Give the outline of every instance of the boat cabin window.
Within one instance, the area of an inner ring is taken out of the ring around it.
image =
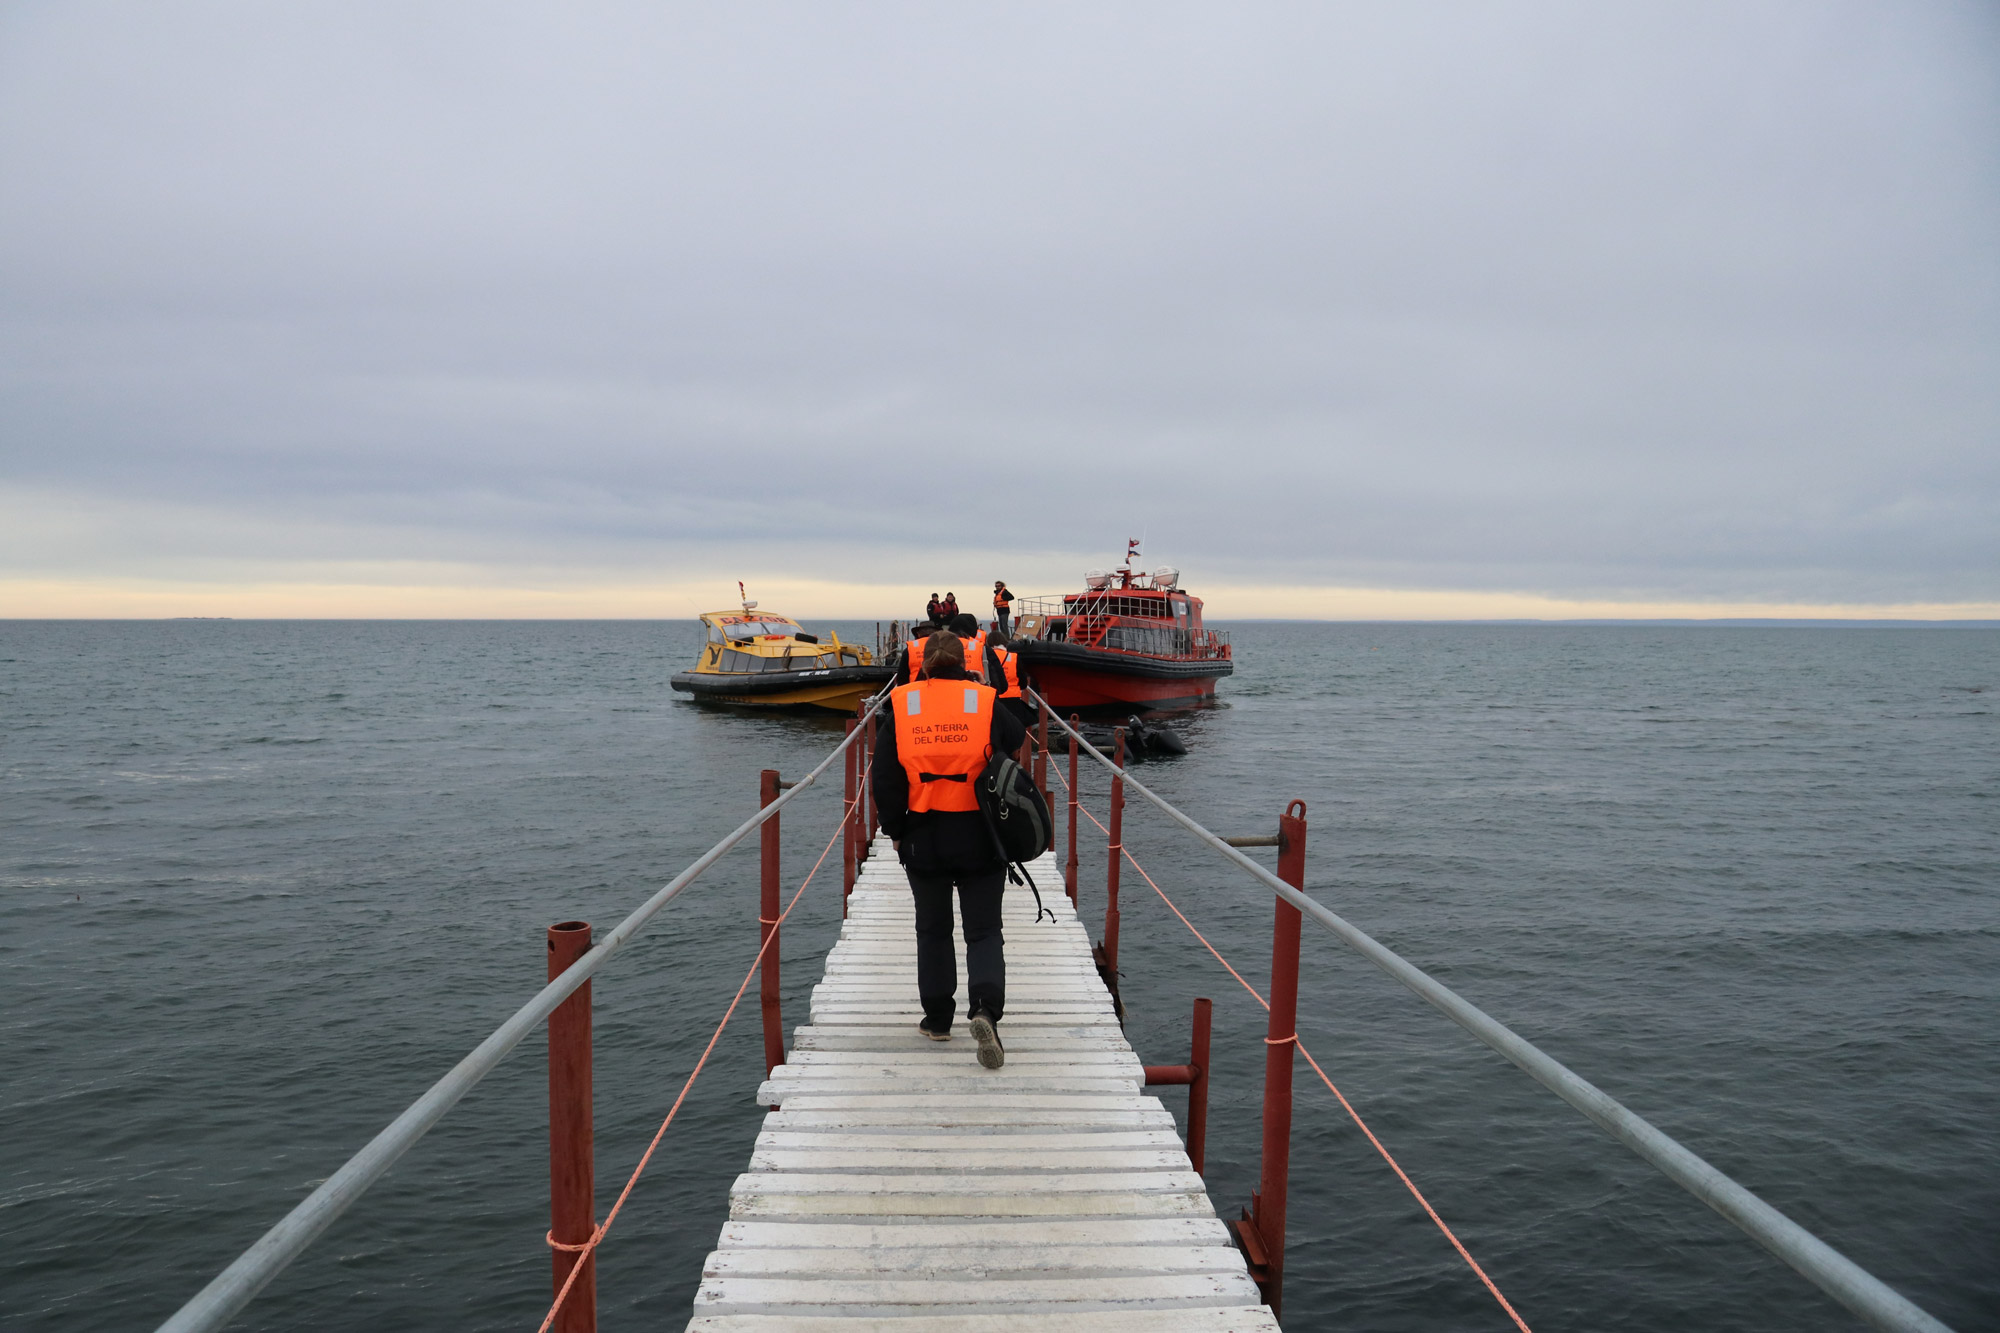
[[[707,641],[710,643],[721,643],[726,640],[720,628],[710,624],[707,628]]]
[[[790,636],[796,631],[797,626],[783,622],[768,621],[732,624],[725,627],[728,636],[732,641],[769,635]]]

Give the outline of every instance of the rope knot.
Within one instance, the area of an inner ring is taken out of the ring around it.
[[[1263,1039],[1266,1045],[1272,1045],[1295,1044],[1298,1039],[1296,1033],[1286,1037],[1277,1039],[1267,1037]]]
[[[590,1251],[597,1247],[603,1233],[602,1226],[594,1229],[590,1238],[582,1243],[574,1244],[557,1241],[553,1236],[552,1229],[544,1234],[547,1244],[553,1249],[564,1252],[581,1253]]]

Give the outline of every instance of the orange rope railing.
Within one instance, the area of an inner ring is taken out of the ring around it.
[[[1310,1053],[1296,1034],[1290,1040],[1358,1127],[1522,1333],[1532,1333],[1528,1325],[1431,1204]],[[1235,969],[1160,887],[1126,846],[1120,845],[1119,851],[1180,921],[1262,1008],[1269,1011],[1269,1001]],[[1108,837],[1110,830],[1079,801],[1076,808]],[[1067,788],[1069,781],[1058,766],[1051,765]]]
[[[549,1243],[558,1250],[578,1252],[578,1257],[536,1333],[547,1333],[595,1249],[601,1244],[629,1197],[718,1042],[758,970],[772,942],[780,938],[775,928],[764,940],[736,992],[662,1122],[606,1216],[587,1241],[574,1245],[558,1243],[550,1235]],[[844,832],[859,803],[858,797],[843,802],[843,814],[825,848],[777,920],[779,924],[786,920]]]

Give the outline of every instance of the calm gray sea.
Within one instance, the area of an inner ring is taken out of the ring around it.
[[[696,640],[690,623],[0,623],[0,1323],[11,1330],[136,1330],[167,1315],[540,985],[548,922],[617,919],[753,809],[758,768],[800,773],[837,737],[839,723],[706,712],[669,693]],[[1192,753],[1145,769],[1165,795],[1225,832],[1268,831],[1288,798],[1308,802],[1310,890],[1610,1091],[1962,1331],[2000,1325],[2000,631],[1929,629],[1238,625],[1239,670],[1214,708],[1181,719]],[[1815,1330],[1855,1326],[1843,1311],[1482,1046],[1308,924],[1301,1028],[1332,1074],[1536,1330]],[[251,1308],[242,1328],[533,1330],[548,1299],[544,1073],[532,1039]],[[1323,1089],[1299,1082],[1287,1327],[1386,1330],[1505,1329],[1506,1319]],[[596,985],[599,1180],[607,1203],[679,1086],[756,947],[754,849],[746,847],[671,907]],[[759,1033],[752,1012],[732,1027],[599,1261],[607,1328],[679,1328],[758,1126]],[[1129,873],[1122,924],[1132,1037],[1149,1061],[1184,1059],[1190,999],[1217,999],[1209,1188],[1223,1210],[1245,1202],[1255,1174],[1261,1014]],[[1254,981],[1268,971],[1270,898],[1138,806],[1126,834],[1137,855]],[[786,934],[787,1021],[796,1021],[837,924],[838,870],[814,886]],[[838,791],[809,792],[786,819],[787,878],[796,879],[829,833]],[[1102,913],[1103,856],[1091,842],[1083,909]]]

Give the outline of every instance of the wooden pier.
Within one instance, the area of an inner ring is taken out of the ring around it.
[[[949,1044],[919,1034],[912,894],[886,838],[878,838],[856,881],[847,919],[787,1057],[758,1092],[768,1114],[749,1166],[731,1188],[729,1220],[705,1266],[688,1333],[931,1333],[1245,1333],[1278,1328],[1185,1154],[1169,1111],[1145,1092],[1143,1066],[1124,1039],[1051,855],[1030,867],[1057,921],[1036,924],[1033,896],[1011,885],[1004,901],[1008,974],[1004,1069],[982,1070],[961,1015]]]

